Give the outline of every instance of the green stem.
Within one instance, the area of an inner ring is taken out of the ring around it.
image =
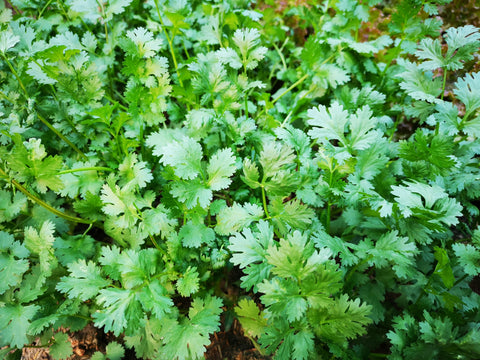
[[[54,208],[36,196],[31,193],[19,183],[13,179],[12,180],[4,170],[0,168],[0,174],[6,177],[17,189],[23,193],[30,199],[39,205],[43,207],[52,213],[56,215],[69,221],[77,223],[92,224],[93,222],[73,216],[68,215]]]
[[[262,199],[264,210],[268,220],[269,219],[272,217],[269,214],[266,201],[266,194],[263,182],[261,185]]]
[[[441,100],[443,100],[446,86],[447,75],[447,71],[448,70],[444,69],[443,79],[442,92],[441,96]]]
[[[306,74],[303,76],[288,88],[278,96],[274,99],[272,101],[272,105],[274,104],[281,98],[285,95],[287,94],[293,89],[302,83],[307,79],[309,75],[307,74]]]
[[[53,132],[61,139],[66,143],[76,152],[83,158],[86,160],[88,160],[87,156],[74,144],[56,129],[42,116],[37,112],[37,115],[40,120]]]
[[[332,205],[330,201],[329,200],[327,207],[327,215],[326,222],[325,226],[327,234],[330,234],[330,230],[331,212],[331,207]]]
[[[12,0],[9,0],[5,1],[8,3],[15,12],[17,14],[21,14],[20,10],[10,1]]]
[[[52,2],[54,0],[49,0],[39,13],[38,18],[39,19],[41,18],[44,12],[47,8]]]
[[[104,171],[113,172],[114,170],[110,168],[106,167],[86,167],[82,168],[78,168],[65,170],[59,172],[59,175],[70,173],[86,171]]]
[[[19,85],[24,93],[26,98],[28,99],[29,97],[28,93],[16,70],[15,70],[13,66],[4,53],[0,53],[3,59],[4,59],[11,71],[13,73],[19,84]]]

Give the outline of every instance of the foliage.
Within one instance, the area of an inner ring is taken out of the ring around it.
[[[141,359],[201,359],[213,333],[221,329],[223,314],[234,313],[257,348],[277,359],[309,359],[318,358],[465,359],[480,358],[478,281],[480,260],[479,195],[480,73],[470,70],[479,56],[480,30],[469,24],[444,29],[437,10],[449,0],[350,0],[289,2],[229,0],[147,0],[72,1],[14,0],[0,14],[0,285],[0,356],[18,360],[22,348],[38,338],[56,360],[68,357],[72,352],[65,329],[76,331],[90,323],[114,335],[105,353],[95,352],[93,359],[122,359],[130,349]],[[240,291],[226,292],[222,284],[239,270],[243,274],[231,284]]]

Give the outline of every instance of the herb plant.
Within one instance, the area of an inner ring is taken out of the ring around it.
[[[471,359],[480,357],[480,299],[477,288],[480,265],[479,197],[480,193],[480,73],[471,70],[479,60],[480,30],[471,25],[443,29],[437,10],[450,0],[328,0],[279,5],[274,1],[216,0],[57,0],[12,0],[0,15],[0,358],[19,359],[23,347],[38,339],[54,359],[66,359],[73,351],[63,330],[76,331],[90,323],[116,336],[103,353],[95,353],[92,359],[122,359],[131,348],[139,359],[201,359],[212,334],[225,326],[225,316],[234,314],[259,351],[276,359],[364,359],[374,357],[394,359]],[[238,297],[227,293],[221,285],[235,269],[243,275],[228,286],[240,288]]]

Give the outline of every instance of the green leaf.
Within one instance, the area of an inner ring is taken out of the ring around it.
[[[398,74],[397,77],[401,79],[400,87],[407,92],[407,94],[415,100],[426,101],[430,103],[434,103],[438,102],[438,97],[442,91],[442,82],[441,78],[433,78],[433,74],[429,72],[425,73],[414,63],[407,61],[399,61],[400,65],[406,70]]]
[[[186,271],[182,274],[184,275],[178,279],[176,283],[177,290],[180,295],[186,297],[196,293],[199,289],[199,274],[196,267],[188,267]]]
[[[365,327],[372,321],[368,316],[371,309],[371,305],[361,304],[359,298],[353,301],[348,299],[348,295],[342,295],[340,298],[336,299],[334,304],[327,311],[323,311],[314,310],[309,313],[310,321],[314,326],[315,332],[320,338],[324,338],[338,343],[342,343],[349,339],[353,339],[366,332]]]
[[[258,168],[256,164],[252,162],[247,158],[248,159],[244,159],[243,166],[243,176],[241,176],[242,181],[250,187],[250,188],[255,189],[259,187],[260,187],[259,178],[259,172]]]
[[[307,114],[308,118],[307,123],[315,128],[308,131],[308,135],[313,138],[320,141],[322,144],[333,140],[337,140],[345,146],[346,144],[346,140],[344,135],[349,114],[338,102],[333,102],[331,106],[327,109],[324,105],[320,105],[316,108],[308,109]]]
[[[60,332],[55,334],[54,338],[54,342],[49,349],[49,353],[53,358],[55,360],[67,359],[68,357],[72,355],[73,351],[72,346],[68,339],[68,334]]]
[[[207,227],[203,224],[197,224],[190,221],[183,225],[179,232],[179,236],[182,242],[185,247],[195,248],[199,248],[201,245],[206,244],[211,247],[215,239],[215,233],[213,229]]]
[[[177,176],[183,179],[194,179],[201,171],[202,148],[199,143],[190,137],[184,136],[178,140],[172,140],[168,143],[158,144],[157,146],[155,136],[160,133],[155,133],[149,136],[149,140],[146,144],[155,144],[154,155],[161,156],[160,161],[165,165],[169,165],[174,167],[174,171]]]
[[[20,41],[20,37],[16,35],[15,36],[11,30],[4,30],[0,32],[0,51],[3,55],[4,54],[11,49]]]
[[[119,257],[115,260],[121,272],[121,280],[124,287],[128,289],[141,285],[155,273],[158,265],[160,265],[159,258],[159,254],[158,250],[151,248],[146,249],[139,250],[130,249],[122,251]]]
[[[18,285],[22,279],[23,275],[29,268],[29,261],[26,259],[29,253],[22,243],[15,241],[13,236],[3,231],[0,231],[0,276],[3,280],[0,284],[0,294],[2,294],[12,286]]]
[[[253,300],[245,299],[240,300],[235,308],[235,312],[241,324],[243,329],[249,337],[260,337],[265,330],[267,326],[267,319],[263,316],[261,312]]]
[[[63,166],[62,159],[60,156],[47,156],[46,150],[40,139],[30,138],[28,142],[22,143],[20,137],[13,137],[15,144],[11,153],[6,157],[7,163],[13,171],[17,181],[26,182],[34,180],[33,185],[40,193],[45,193],[48,188],[54,191],[58,191],[63,188],[63,184],[59,177],[59,173]]]
[[[447,52],[443,55],[441,44],[438,39],[433,40],[428,38],[424,39],[420,42],[419,48],[415,55],[420,59],[426,60],[419,65],[422,69],[429,70],[434,70],[438,68],[444,68],[448,70],[457,70],[463,68],[463,62],[468,61],[473,59],[473,53],[478,50],[480,43],[480,34],[477,28],[471,25],[468,25],[457,28],[450,28],[445,31],[445,40],[448,46]]]
[[[212,190],[207,187],[204,182],[197,178],[192,180],[184,181],[177,181],[173,183],[172,188],[170,192],[176,198],[185,203],[185,206],[189,209],[199,206],[203,208],[207,208],[212,200],[213,196]]]
[[[150,58],[156,55],[162,44],[162,40],[158,38],[153,39],[153,34],[149,31],[142,27],[135,28],[137,29],[127,31],[126,35],[131,43],[124,47],[128,55],[133,56],[139,58]],[[131,2],[131,0],[120,0],[126,2]]]
[[[0,190],[0,223],[9,221],[13,220],[27,204],[27,198],[23,193],[19,192],[14,193],[13,195],[9,192],[5,190]]]
[[[159,335],[163,327],[163,323],[156,319],[147,319],[142,322],[142,326],[139,327],[135,333],[129,336],[125,336],[125,342],[126,346],[130,348],[135,347],[135,353],[137,357],[152,358],[157,355],[157,350],[161,344],[160,336]]]
[[[138,161],[136,154],[128,154],[123,161],[119,166],[118,170],[123,182],[119,185],[123,186],[127,184],[132,185],[137,185],[141,188],[145,187],[153,178],[151,171],[147,168],[147,163],[142,161]]]
[[[40,265],[45,277],[49,277],[53,269],[57,267],[57,259],[54,254],[53,245],[55,239],[53,235],[55,230],[55,225],[49,221],[45,221],[42,225],[39,232],[34,227],[25,227],[25,247],[33,254],[37,255],[40,261]]]
[[[463,268],[464,272],[469,275],[474,276],[478,275],[480,272],[480,253],[479,249],[470,244],[456,243],[452,245],[452,249],[457,257],[460,264]]]
[[[294,164],[295,156],[292,149],[286,145],[273,142],[267,142],[260,153],[260,157],[259,161],[262,166],[264,179],[274,176],[281,170],[284,166]]]
[[[40,306],[36,305],[23,306],[18,304],[16,305],[5,305],[0,308],[0,346],[5,346],[5,345],[18,348],[23,348],[24,345],[30,343],[27,337],[27,333],[32,319],[40,309]]]
[[[250,225],[253,221],[260,220],[264,215],[263,209],[259,206],[254,204],[246,203],[242,205],[235,203],[230,207],[221,208],[217,216],[217,223],[215,227],[216,232],[221,235],[228,235],[241,230]]]
[[[263,293],[262,298],[261,296],[262,303],[269,307],[269,310],[273,312],[275,316],[284,317],[290,322],[300,319],[304,317],[309,305],[306,299],[301,295],[299,286],[294,282],[285,279],[275,278],[269,281],[266,280],[262,283],[257,285],[259,292]]]
[[[244,229],[242,233],[237,233],[229,238],[230,245],[228,247],[232,253],[231,262],[236,265],[240,266],[240,268],[244,268],[251,264],[265,262],[268,248],[273,245],[273,230],[271,226],[269,226],[267,222],[262,220],[257,225],[258,232],[253,233],[251,229],[249,228]]]
[[[111,331],[117,336],[127,330],[127,335],[131,335],[139,325],[139,321],[143,318],[143,312],[139,303],[136,299],[136,293],[128,290],[113,288],[101,289],[96,299],[97,303],[103,306],[100,310],[92,314],[95,326],[100,327],[104,327],[105,332]]]
[[[398,237],[398,231],[391,231],[381,236],[376,242],[374,248],[364,240],[364,242],[358,245],[357,253],[360,253],[364,247],[367,249],[365,253],[371,256],[370,264],[374,264],[376,267],[381,268],[386,266],[391,263],[393,269],[399,277],[406,278],[406,279],[414,273],[414,258],[419,252],[415,244],[406,237]]]
[[[230,184],[232,180],[229,178],[236,172],[235,161],[235,157],[231,149],[222,149],[213,154],[207,167],[208,183],[207,183],[211,190],[216,191],[221,190],[227,188]]]
[[[286,233],[287,229],[284,225],[287,225],[294,229],[305,230],[311,223],[316,213],[306,205],[302,203],[296,198],[286,202],[283,202],[281,198],[277,197],[270,201],[269,210],[270,215],[276,225],[282,233]]]
[[[184,360],[191,359],[198,359],[202,357],[205,351],[205,347],[210,343],[209,335],[212,333],[219,330],[219,325],[222,302],[219,298],[209,296],[204,299],[196,298],[193,301],[188,314],[188,318],[184,318],[181,322],[171,319],[166,319],[163,325],[161,335],[163,339],[164,346],[159,350],[163,358]]]
[[[106,358],[110,360],[121,360],[124,358],[125,354],[125,350],[122,345],[115,341],[111,341],[106,347]]]
[[[448,254],[446,250],[435,245],[434,250],[434,255],[437,262],[434,272],[434,274],[439,275],[442,281],[447,288],[452,288],[455,282],[455,278],[453,274],[453,271],[450,264],[450,260]]]
[[[66,293],[71,298],[78,298],[85,301],[94,297],[98,294],[99,290],[108,286],[112,283],[108,280],[103,278],[101,274],[101,269],[92,261],[87,262],[81,259],[76,262],[70,263],[68,266],[68,271],[70,272],[70,276],[65,276],[60,279],[60,282],[57,283],[56,288],[59,292]]]
[[[465,105],[465,118],[468,118],[468,115],[472,114],[474,111],[480,107],[480,95],[474,90],[480,88],[480,73],[476,73],[468,74],[463,78],[458,79],[455,84],[455,88],[453,91],[460,101],[462,101]],[[479,136],[480,133],[476,133],[475,136]]]
[[[166,313],[171,313],[174,305],[173,301],[168,297],[168,293],[165,287],[161,283],[159,279],[155,279],[149,282],[147,286],[142,287],[141,291],[138,294],[138,298],[141,303],[143,307],[146,311],[151,311],[154,316],[158,319],[162,319]]]

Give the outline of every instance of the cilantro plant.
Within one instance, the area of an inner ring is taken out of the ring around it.
[[[480,357],[480,300],[478,286],[480,263],[479,201],[480,193],[480,74],[474,70],[479,60],[480,30],[470,24],[446,29],[437,15],[448,0],[343,0],[303,1],[295,6],[274,1],[218,0],[179,0],[35,1],[13,0],[0,13],[0,343],[0,358],[19,359],[23,348],[35,342],[49,349],[53,359],[64,359],[73,354],[66,331],[74,332],[90,324],[112,335],[104,351],[91,354],[94,360],[121,359],[131,352],[144,359],[202,359],[215,331],[228,331],[228,316],[236,315],[246,335],[263,355],[278,359],[420,359],[472,359]]]

